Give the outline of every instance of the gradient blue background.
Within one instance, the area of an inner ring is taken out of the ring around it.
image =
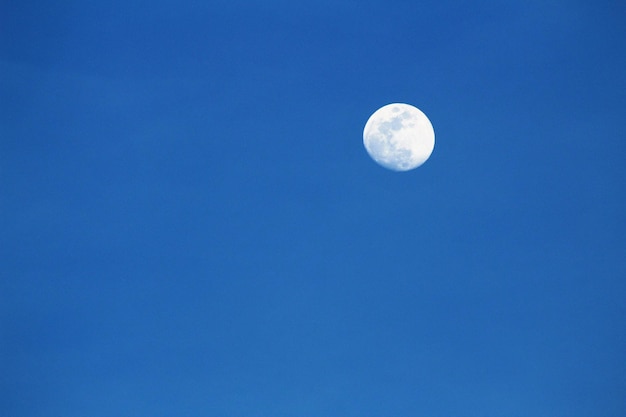
[[[0,5],[0,409],[2,416],[286,416],[336,417],[398,416],[626,416],[626,9],[620,1],[229,1],[4,1]],[[437,133],[434,153],[424,166],[404,174],[388,171],[373,163],[362,146],[362,129],[369,115],[381,106],[396,101],[414,104],[429,116]]]

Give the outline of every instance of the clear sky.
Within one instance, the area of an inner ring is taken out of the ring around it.
[[[252,1],[111,0],[102,2],[5,0],[0,3],[0,415],[16,417],[72,416],[361,417],[449,416],[626,416],[626,7],[619,1]],[[369,158],[361,142],[364,123],[377,108],[392,102],[410,103],[429,115],[437,138],[433,155],[422,167],[402,173],[385,170]]]

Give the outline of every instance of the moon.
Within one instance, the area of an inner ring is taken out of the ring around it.
[[[392,103],[382,107],[372,114],[365,125],[363,133],[363,140],[365,148],[372,159],[385,168],[395,171],[407,171],[421,166],[430,156],[434,148],[435,139],[434,130],[427,116],[417,108],[411,105],[402,103]]]

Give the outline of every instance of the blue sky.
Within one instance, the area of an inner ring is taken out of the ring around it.
[[[0,411],[9,416],[571,416],[613,416],[626,414],[626,306],[626,143],[626,10],[618,1],[430,2],[139,1],[55,2],[8,0],[0,8]],[[372,112],[390,102],[407,102],[425,111],[435,128],[436,142],[432,156],[422,167],[404,174],[385,170],[370,159],[362,145],[362,129]]]

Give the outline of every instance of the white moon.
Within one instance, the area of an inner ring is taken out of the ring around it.
[[[363,134],[363,142],[368,153],[377,163],[386,168],[396,171],[406,171],[416,168],[424,163],[430,156],[434,148],[435,137],[433,127],[426,115],[414,106],[402,103],[393,103],[382,107],[372,114],[366,123]]]

